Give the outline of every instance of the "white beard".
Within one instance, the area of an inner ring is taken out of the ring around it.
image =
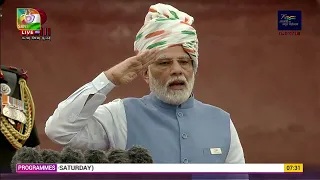
[[[161,82],[153,77],[150,71],[149,72],[149,83],[150,91],[156,93],[154,94],[158,97],[157,98],[166,103],[173,105],[179,105],[187,101],[189,98],[193,90],[195,78],[194,73],[188,83],[187,79],[183,76],[182,76],[171,78],[166,82],[165,86],[162,85]],[[186,88],[181,90],[174,90],[168,89],[169,84],[176,80],[181,80],[185,82]]]

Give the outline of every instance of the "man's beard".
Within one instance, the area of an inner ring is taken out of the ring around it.
[[[183,76],[175,77],[171,77],[166,83],[165,85],[161,84],[161,82],[153,77],[150,71],[149,72],[149,83],[150,91],[156,93],[154,94],[158,97],[157,98],[166,103],[174,105],[179,105],[187,101],[191,95],[191,94],[193,90],[195,78],[194,73],[188,83],[187,79]],[[184,81],[185,88],[180,90],[174,90],[169,88],[169,84],[170,84],[174,81],[178,81],[176,80],[183,81]]]

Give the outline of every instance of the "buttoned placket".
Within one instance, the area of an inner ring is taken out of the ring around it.
[[[180,147],[181,155],[180,159],[181,157],[181,162],[187,164],[185,163],[189,163],[189,159],[185,156],[184,149],[184,144],[187,142],[184,142],[188,139],[188,135],[185,131],[184,124],[184,122],[185,124],[184,119],[186,115],[182,112],[181,106],[177,107],[176,112],[176,116],[179,124],[180,136]]]

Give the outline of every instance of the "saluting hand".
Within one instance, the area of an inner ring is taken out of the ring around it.
[[[108,70],[104,72],[107,77],[110,81],[116,85],[120,85],[129,83],[130,82],[136,78],[141,71],[145,69],[151,64],[156,61],[158,57],[159,51],[158,49],[153,49],[151,50],[147,50],[135,56],[130,57],[118,64]]]

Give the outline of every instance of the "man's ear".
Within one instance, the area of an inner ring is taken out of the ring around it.
[[[144,70],[141,72],[141,74],[143,78],[146,82],[148,85],[149,83],[149,74],[148,76],[149,71],[148,68]]]

